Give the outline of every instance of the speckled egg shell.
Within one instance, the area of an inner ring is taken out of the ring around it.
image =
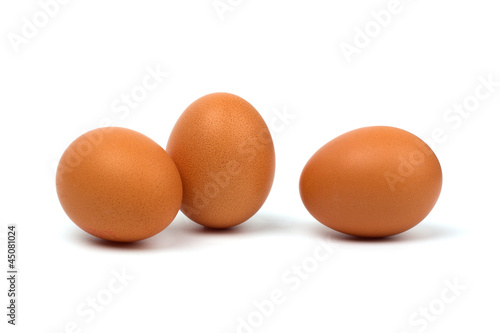
[[[183,198],[181,210],[187,217],[204,226],[215,228],[225,228],[234,226],[247,220],[257,212],[264,203],[270,191],[274,177],[275,167],[275,157],[274,148],[270,132],[261,116],[251,104],[236,95],[225,93],[214,93],[202,97],[191,104],[179,118],[170,136],[167,147],[167,151],[178,167],[183,184]]]

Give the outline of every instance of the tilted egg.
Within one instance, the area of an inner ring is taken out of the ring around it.
[[[66,150],[62,156],[57,169],[56,184],[58,197],[63,208],[71,220],[82,229],[97,237],[111,241],[124,242],[138,241],[152,236],[160,232],[172,222],[179,210],[182,197],[182,185],[179,173],[174,163],[164,149],[148,137],[129,129],[114,127],[108,127],[90,131],[76,139]]]

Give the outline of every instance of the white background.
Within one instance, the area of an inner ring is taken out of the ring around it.
[[[237,332],[240,319],[255,325],[239,332],[499,332],[500,303],[498,258],[500,162],[498,158],[500,86],[466,118],[452,123],[444,121],[446,110],[474,95],[482,77],[500,81],[499,9],[493,0],[459,1],[401,0],[401,11],[348,62],[340,47],[342,42],[353,44],[357,27],[362,29],[374,19],[369,13],[387,8],[389,1],[296,1],[233,0],[233,9],[220,18],[211,0],[197,1],[69,1],[37,32],[15,50],[10,40],[14,34],[21,35],[25,17],[31,20],[42,9],[36,0],[1,2],[0,7],[0,77],[1,211],[1,271],[6,271],[5,231],[8,223],[19,224],[19,268],[18,327],[6,325],[7,283],[2,277],[0,295],[2,331],[61,333],[75,321],[80,332]],[[69,220],[58,203],[55,187],[55,166],[66,147],[77,137],[109,120],[115,125],[140,131],[165,147],[171,129],[182,111],[195,99],[217,90],[238,94],[252,103],[273,128],[278,165],[274,185],[266,204],[254,218],[231,230],[209,232],[180,215],[165,231],[148,240],[128,245],[113,245],[88,236]],[[445,139],[434,147],[443,167],[444,182],[441,196],[433,211],[420,225],[401,235],[377,241],[355,240],[326,228],[312,218],[301,203],[297,184],[302,168],[315,151],[331,139],[347,131],[369,125],[388,125],[403,128],[427,140],[438,127],[445,131]],[[115,100],[141,83],[149,67],[169,72],[169,76],[130,113],[112,111]],[[124,270],[134,278],[91,318],[77,314],[91,297],[105,297],[114,273]],[[290,282],[292,266],[311,265],[313,254],[323,241],[332,251],[297,284]],[[255,303],[268,300],[274,289],[283,292],[283,302],[261,321]],[[442,293],[451,297],[447,284],[456,283],[467,287],[440,309]],[[431,306],[437,314],[422,323],[418,310]],[[279,123],[276,113],[286,111],[295,118]]]

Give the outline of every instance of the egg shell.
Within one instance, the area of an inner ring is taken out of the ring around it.
[[[257,212],[264,203],[271,189],[275,170],[275,156],[274,147],[270,132],[263,119],[254,107],[244,99],[230,93],[213,93],[200,98],[191,104],[182,114],[173,128],[167,146],[167,151],[178,167],[183,184],[183,197],[181,211],[192,220],[204,226],[214,228],[225,228],[237,225],[247,220]]]
[[[62,156],[58,166],[56,180],[57,193],[62,207],[71,220],[82,229],[99,238],[119,242],[130,242],[145,239],[158,233],[167,227],[175,217],[179,210],[182,198],[182,185],[179,173],[173,161],[161,146],[142,134],[128,129],[116,127],[108,127],[93,130],[77,138],[66,150]]]
[[[318,150],[307,163],[302,173],[300,181],[300,192],[303,203],[308,210],[318,221],[331,228],[340,232],[361,237],[381,237],[393,235],[403,232],[413,227],[423,220],[433,208],[439,196],[442,185],[442,172],[440,164],[435,154],[421,139],[406,131],[393,127],[376,126],[357,129],[344,134],[334,139]]]

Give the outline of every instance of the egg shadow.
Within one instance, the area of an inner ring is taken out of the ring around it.
[[[290,226],[286,221],[275,216],[261,214],[256,214],[248,220],[235,226],[228,228],[212,228],[203,226],[195,222],[184,216],[180,217],[174,228],[171,231],[172,235],[175,233],[180,241],[186,238],[209,238],[243,237],[266,234],[281,233]],[[169,232],[168,228],[161,233],[167,233]]]
[[[95,248],[120,251],[175,251],[181,249],[195,249],[206,245],[220,239],[244,237],[253,237],[259,235],[281,235],[285,233],[323,239],[328,238],[334,241],[352,243],[392,243],[417,242],[438,240],[455,237],[463,233],[462,230],[448,226],[426,221],[407,231],[396,235],[380,238],[367,238],[352,236],[335,231],[323,225],[314,219],[300,220],[293,217],[275,215],[264,213],[258,213],[247,221],[231,228],[219,229],[205,227],[194,222],[182,214],[178,215],[174,221],[165,230],[150,238],[140,241],[126,243],[109,241],[98,238],[77,229],[72,230],[70,238],[79,243]]]
[[[143,240],[132,242],[116,242],[103,239],[93,236],[78,228],[73,228],[69,234],[69,238],[76,242],[88,247],[106,249],[106,250],[129,251],[150,251],[172,249],[176,247],[180,243],[187,243],[188,240],[183,238],[183,234],[175,231],[177,223],[182,223],[181,218],[178,216],[168,227],[159,233],[149,238]]]
[[[99,248],[111,250],[121,250],[119,251],[128,250],[150,250],[151,246],[146,240],[133,242],[115,242],[106,240],[93,236],[82,231],[76,231],[71,233],[71,237],[76,241],[84,245]]]
[[[240,224],[233,227],[221,229],[205,227],[198,224],[192,221],[188,220],[189,226],[186,223],[186,230],[194,234],[213,235],[249,235],[260,234],[281,233],[291,227],[292,225],[284,219],[277,216],[266,214],[265,213],[261,214],[258,213],[248,220]]]
[[[191,220],[182,214],[179,214],[173,222],[165,229],[156,235],[144,240],[133,242],[115,242],[101,239],[86,233],[78,229],[74,229],[71,233],[70,237],[77,242],[87,246],[111,250],[128,251],[140,251],[173,250],[201,246],[207,241],[229,237],[246,237],[255,235],[275,233],[282,233],[291,226],[283,219],[275,216],[264,214],[263,215],[257,214],[248,220],[236,226],[228,228],[221,229],[205,227]]]
[[[420,224],[402,233],[391,236],[377,238],[361,237],[341,233],[327,227],[318,222],[313,227],[312,224],[309,228],[310,233],[321,238],[329,238],[335,241],[351,243],[397,243],[418,242],[439,240],[456,237],[464,233],[462,230],[445,225],[440,225],[440,224],[427,221]]]

